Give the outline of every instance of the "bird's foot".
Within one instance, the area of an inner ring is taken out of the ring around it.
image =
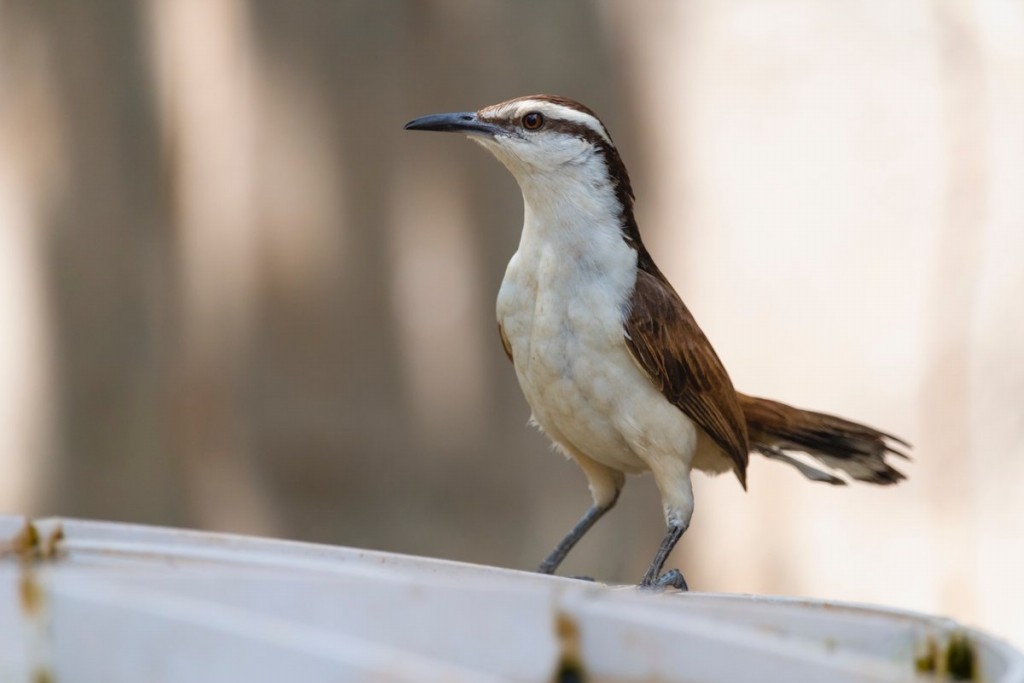
[[[597,581],[592,577],[588,576],[574,576],[570,577],[576,580],[594,583]]]
[[[670,587],[675,588],[681,591],[688,591],[689,589],[684,577],[678,569],[672,569],[652,580],[646,577],[640,584],[640,589],[656,592],[660,592]]]

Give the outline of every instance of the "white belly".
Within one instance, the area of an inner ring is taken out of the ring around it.
[[[670,458],[689,468],[697,446],[697,431],[689,418],[667,400],[635,363],[625,343],[623,318],[635,278],[636,253],[621,241],[623,252],[610,254],[601,267],[589,267],[544,247],[518,252],[511,260],[496,303],[498,320],[510,345],[518,379],[537,424],[551,438],[570,452],[576,450],[607,466],[630,473],[649,470],[654,459]]]

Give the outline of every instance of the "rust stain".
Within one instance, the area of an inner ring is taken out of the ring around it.
[[[52,673],[48,669],[38,668],[32,673],[32,683],[55,683],[55,679]]]
[[[56,558],[60,550],[59,544],[63,541],[65,537],[62,525],[58,522],[51,532],[42,543],[40,549],[41,555],[46,558]]]
[[[933,673],[937,670],[938,664],[938,647],[933,637],[928,635],[924,648],[925,652],[915,658],[915,667],[917,672],[922,673]]]
[[[918,673],[934,675],[938,677],[956,681],[978,681],[978,675],[976,661],[976,654],[973,644],[963,632],[956,632],[949,635],[948,641],[941,645],[937,642],[936,638],[930,635],[926,638],[923,654],[915,658],[915,667]]]
[[[555,634],[558,640],[560,651],[559,662],[553,678],[554,683],[584,683],[587,679],[584,668],[581,655],[579,628],[575,620],[569,615],[563,612],[557,612],[555,620]]]
[[[24,526],[10,541],[10,550],[23,558],[27,558],[34,555],[38,547],[39,539],[38,531],[31,521],[26,518]]]
[[[42,529],[26,517],[22,528],[12,537],[8,540],[0,541],[0,557],[10,553],[19,557],[24,562],[57,558],[62,551],[61,543],[65,540],[65,536],[62,524],[58,522],[45,525]]]
[[[973,645],[964,633],[956,633],[951,636],[946,653],[946,669],[951,680],[959,680],[972,681],[977,680],[976,654]]]
[[[44,594],[42,588],[35,577],[34,572],[28,571],[23,571],[19,583],[19,593],[20,603],[23,610],[28,616],[34,617],[39,615],[42,610]]]
[[[24,620],[31,632],[29,652],[36,651],[36,656],[29,658],[35,661],[28,679],[29,683],[55,683],[55,678],[50,668],[42,664],[38,648],[50,638],[48,630],[49,617],[46,613],[47,604],[45,585],[40,580],[40,567],[42,562],[55,554],[58,545],[63,536],[60,525],[53,528],[46,526],[46,539],[43,538],[38,527],[26,518],[23,528],[10,540],[10,550],[18,556],[19,572],[17,582],[18,601]]]

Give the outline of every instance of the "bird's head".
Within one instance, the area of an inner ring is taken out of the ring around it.
[[[613,195],[620,205],[620,211],[631,213],[633,197],[627,172],[605,126],[592,110],[568,98],[546,95],[531,95],[488,106],[478,111],[437,114],[417,118],[405,125],[406,129],[463,133],[489,150],[510,170],[529,199],[529,195],[598,193]]]

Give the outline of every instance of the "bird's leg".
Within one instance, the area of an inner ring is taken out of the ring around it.
[[[572,448],[559,444],[560,449],[577,462],[587,478],[594,503],[577,523],[538,567],[538,573],[553,574],[571,550],[593,525],[609,510],[616,504],[625,479],[623,473],[612,469],[595,461]]]
[[[596,504],[592,505],[578,522],[558,544],[555,548],[541,563],[538,568],[538,573],[550,574],[554,573],[570,551],[592,526],[609,510],[614,506],[617,498],[603,506]]]
[[[694,503],[689,464],[676,459],[664,458],[651,461],[651,468],[662,497],[667,526],[667,530],[655,555],[640,583],[640,587],[646,589],[660,589],[671,586],[683,590],[689,590],[682,574],[677,570],[661,573],[667,558],[687,529],[693,513]]]
[[[678,568],[662,574],[661,572],[668,556],[684,533],[686,527],[679,525],[670,525],[653,559],[640,583],[640,588],[657,589],[671,586],[681,590],[689,590],[685,580]]]

